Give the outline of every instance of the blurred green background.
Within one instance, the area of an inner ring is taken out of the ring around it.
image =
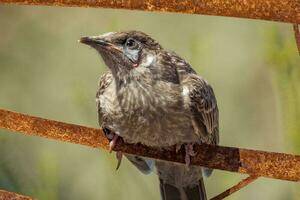
[[[298,56],[291,24],[230,18],[194,15],[174,14],[102,9],[14,6],[0,5],[0,108],[7,109],[47,118],[94,127],[98,127],[95,105],[95,94],[98,78],[106,69],[103,63],[95,51],[77,42],[81,36],[95,35],[106,32],[124,30],[139,30],[147,33],[159,41],[165,48],[174,50],[185,59],[204,77],[211,83],[217,96],[220,113],[220,132],[222,145],[281,152],[300,153],[300,126],[298,122],[300,115],[300,60]],[[119,171],[115,171],[116,163],[115,156],[102,150],[35,137],[13,134],[5,130],[0,130],[0,188],[31,196],[42,200],[69,199],[119,199],[159,199],[158,181],[155,174],[146,176],[141,174],[125,159]],[[262,178],[228,198],[233,200],[272,199],[299,199],[299,184],[290,182]],[[223,191],[245,176],[216,170],[206,182],[207,194],[211,197]]]

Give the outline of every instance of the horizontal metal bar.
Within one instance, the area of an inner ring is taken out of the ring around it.
[[[0,200],[34,200],[31,197],[25,196],[11,192],[6,191],[2,190],[0,190]]]
[[[300,23],[300,0],[226,0],[125,0],[71,0],[0,0],[0,3],[12,4],[35,5],[58,6],[96,7],[109,8],[150,11],[173,12],[195,14],[236,17],[267,20],[294,23]]]
[[[203,144],[194,146],[195,151],[198,152],[196,156],[192,157],[191,164],[212,168],[248,174],[254,176],[259,176],[292,181],[300,181],[300,156],[288,154],[253,150],[231,147],[218,146]],[[39,136],[62,141],[69,142],[99,148],[108,149],[108,141],[101,129],[90,128],[78,125],[71,124],[45,119],[28,115],[0,109],[0,128],[23,133],[28,135]],[[153,148],[138,144],[125,144],[122,140],[118,140],[117,144],[114,150],[146,157],[181,163],[185,163],[184,151],[180,151],[176,154],[175,147],[171,150]]]

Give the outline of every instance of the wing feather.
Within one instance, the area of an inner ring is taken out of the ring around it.
[[[218,125],[219,127],[218,118],[218,114],[219,116],[218,110],[217,103],[212,87],[203,79],[199,76],[195,74],[189,74],[184,82],[184,83],[189,89],[189,94],[188,92],[190,103],[189,101],[190,109],[192,114],[192,118],[195,131],[200,137],[202,141],[212,144],[218,144],[219,140]]]
[[[194,127],[195,131],[200,137],[200,139],[204,142],[212,144],[218,144],[219,140],[219,114],[216,99],[212,88],[202,77],[198,76],[191,66],[183,59],[173,52],[169,51],[166,51],[161,54],[165,63],[164,63],[175,67],[177,71],[180,81],[181,86],[182,84],[183,98],[187,101],[185,106],[190,109],[192,117],[192,123]]]

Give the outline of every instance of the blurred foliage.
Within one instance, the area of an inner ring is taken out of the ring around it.
[[[288,37],[292,30],[291,26],[290,29],[285,30],[281,30],[271,29],[266,33],[266,39],[269,45],[266,49],[266,60],[268,64],[271,68],[273,73],[274,80],[277,90],[277,96],[280,107],[281,118],[283,122],[283,133],[288,135],[289,138],[288,147],[289,150],[298,154],[300,153],[300,125],[299,121],[300,117],[300,57],[297,51],[294,38]],[[300,197],[299,184],[294,188],[293,195],[295,197]]]
[[[281,114],[284,125],[285,130],[284,132],[288,134],[290,138],[290,150],[300,153],[300,125],[299,121],[300,117],[300,57],[298,54],[295,44],[295,38],[288,37],[293,28],[291,27],[287,30],[270,30],[266,35],[267,40],[269,44],[273,44],[267,47],[266,54],[266,58],[269,65],[272,68],[274,77],[278,92],[279,99],[281,110]]]
[[[296,67],[299,62],[296,51],[291,25],[261,21],[207,16],[100,9],[17,6],[8,6],[0,5],[0,107],[43,117],[96,127],[98,126],[95,105],[95,93],[98,78],[106,69],[96,52],[76,42],[81,36],[98,34],[111,31],[128,30],[142,30],[155,38],[165,47],[175,51],[189,62],[214,87],[220,110],[221,145],[294,153],[299,150],[299,126],[297,121],[299,114],[299,68]],[[115,171],[116,161],[114,156],[101,150],[34,137],[12,134],[5,130],[0,130],[0,188],[43,199],[75,199],[159,199],[158,181],[155,174],[146,176],[141,174],[125,160],[119,170]],[[261,178],[246,188],[233,195],[228,199],[298,199],[292,192],[294,183]],[[216,170],[213,176],[206,180],[208,196],[215,195],[235,183],[244,176]]]

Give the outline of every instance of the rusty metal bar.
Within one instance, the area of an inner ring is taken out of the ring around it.
[[[34,200],[30,197],[21,195],[15,193],[2,190],[0,190],[0,200]]]
[[[236,192],[244,187],[245,187],[254,181],[258,179],[258,177],[256,176],[250,176],[246,178],[241,181],[237,184],[228,189],[220,194],[210,199],[211,200],[221,200],[227,197],[235,192]]]
[[[14,4],[33,5],[60,6],[94,7],[109,8],[114,8],[136,10],[170,12],[211,15],[258,19],[295,23],[300,23],[300,0],[196,0],[132,0],[56,0],[0,0],[0,3]]]
[[[300,54],[300,35],[299,28],[299,24],[293,24],[293,28],[296,42],[296,45],[298,50],[299,56]]]
[[[199,153],[191,159],[191,164],[212,168],[247,174],[254,176],[259,176],[292,181],[300,181],[300,156],[281,153],[269,152],[230,147],[208,145],[203,143],[202,145],[195,145],[194,150]],[[107,150],[108,142],[101,129],[90,128],[78,125],[71,124],[45,119],[5,110],[0,109],[0,128],[2,128],[23,133],[28,135],[37,136],[68,142],[99,148],[103,148]],[[175,148],[172,150],[150,148],[140,144],[126,144],[121,140],[119,140],[114,150],[146,157],[181,163],[185,162],[183,151],[175,152]]]

